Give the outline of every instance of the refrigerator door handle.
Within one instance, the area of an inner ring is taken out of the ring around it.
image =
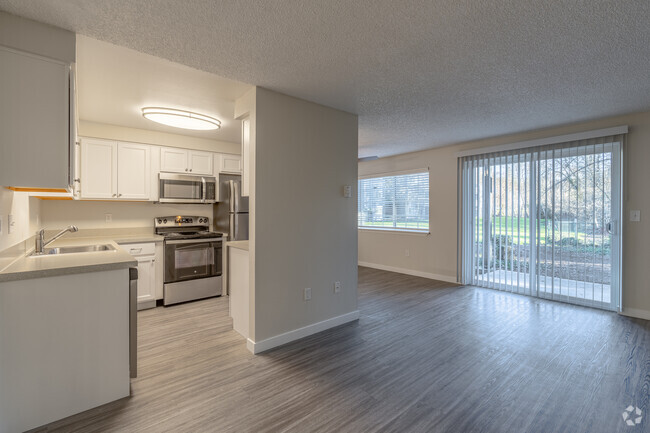
[[[230,213],[229,218],[230,222],[229,227],[229,237],[228,241],[233,241],[237,239],[235,237],[237,232],[236,227],[236,220],[235,216],[237,216],[233,213]]]
[[[234,211],[237,214],[240,210],[240,200],[241,198],[239,190],[239,185],[240,185],[238,181],[232,181],[232,190],[231,199],[233,203]]]
[[[229,209],[230,213],[232,213],[236,212],[235,195],[235,189],[234,184],[236,183],[232,180],[230,180],[229,182],[228,180],[229,192]]]

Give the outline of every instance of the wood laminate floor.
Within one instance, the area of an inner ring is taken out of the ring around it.
[[[650,322],[623,317],[607,312],[478,288],[466,287],[366,268],[359,268],[359,294],[360,320],[256,356],[246,350],[243,338],[233,331],[227,313],[227,299],[218,298],[139,312],[139,377],[132,382],[133,396],[41,428],[39,432],[479,432],[634,432],[650,430]],[[629,428],[621,415],[628,405],[638,406],[643,412],[641,423]]]

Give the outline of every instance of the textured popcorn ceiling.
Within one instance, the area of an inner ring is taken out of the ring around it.
[[[531,0],[422,0],[418,1],[370,0],[185,1],[87,0],[0,0],[0,9],[217,74],[227,78],[253,84],[359,114],[360,134],[359,156],[395,154],[476,139],[624,113],[650,109],[650,2],[646,0],[535,1]]]

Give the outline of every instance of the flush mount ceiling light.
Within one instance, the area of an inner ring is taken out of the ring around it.
[[[186,129],[199,130],[215,130],[221,128],[221,123],[218,119],[205,115],[184,110],[158,107],[144,107],[142,110],[142,116],[155,122],[174,127]]]

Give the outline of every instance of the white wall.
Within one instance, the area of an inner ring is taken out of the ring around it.
[[[258,87],[256,102],[256,130],[254,208],[252,247],[254,270],[254,325],[251,329],[251,339],[260,344],[271,339],[284,342],[277,336],[322,322],[331,327],[337,317],[352,317],[357,310],[357,273],[356,202],[358,135],[357,116],[263,89]],[[354,198],[343,198],[343,185],[353,185]],[[303,288],[312,288],[312,301],[303,301]],[[342,283],[342,291],[335,295],[333,287],[335,280]]]
[[[41,202],[40,206],[42,226],[49,230],[60,229],[72,224],[77,225],[79,229],[99,229],[144,228],[153,230],[153,219],[158,216],[179,215],[206,216],[212,219],[213,209],[212,205],[179,205],[157,204],[145,202],[138,202],[132,203],[120,201],[62,201],[46,200]],[[107,223],[105,217],[107,213],[112,215],[112,222]]]
[[[465,143],[453,146],[406,154],[359,163],[359,175],[385,172],[430,166],[430,218],[431,234],[427,236],[393,233],[383,233],[358,230],[359,248],[359,262],[439,279],[456,281],[457,229],[457,151],[560,135],[627,124],[630,128],[625,148],[624,201],[624,219],[628,218],[630,209],[641,210],[642,217],[641,222],[635,223],[624,221],[624,232],[623,301],[624,313],[650,319],[650,283],[646,271],[650,257],[650,195],[647,190],[650,183],[650,112],[646,112],[506,136]],[[410,253],[409,258],[404,254],[407,248]]]
[[[38,199],[30,198],[26,192],[16,192],[9,190],[4,187],[0,187],[0,217],[2,220],[2,226],[0,236],[0,252],[21,242],[30,237],[37,231],[40,223],[39,218],[40,204]],[[9,214],[13,215],[15,223],[13,234],[9,234],[8,219]],[[3,267],[0,262],[0,269]]]
[[[80,120],[78,135],[84,137],[100,138],[133,142],[207,151],[235,154],[241,154],[241,144],[176,134],[120,126]]]

